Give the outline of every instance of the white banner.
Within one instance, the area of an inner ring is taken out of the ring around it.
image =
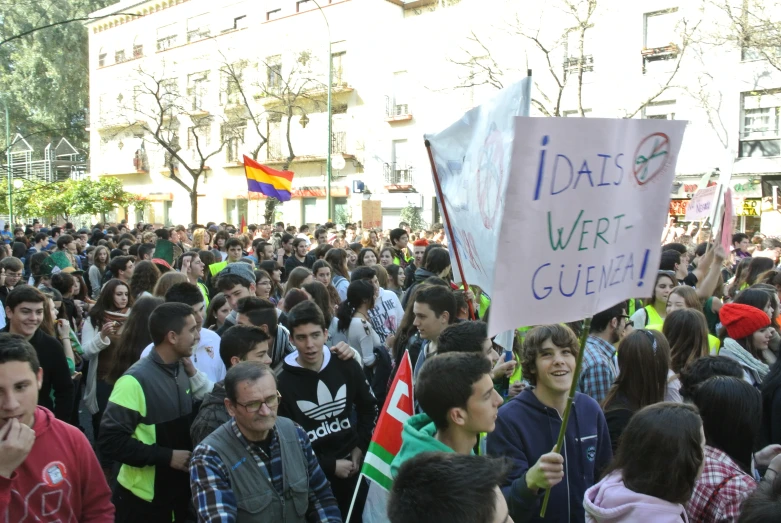
[[[686,209],[685,218],[686,221],[701,221],[710,216],[713,207],[716,203],[716,199],[718,192],[718,185],[707,187],[698,190],[688,204]]]
[[[686,121],[571,118],[516,118],[512,160],[512,173],[504,199],[511,203],[505,207],[498,241],[489,330],[491,334],[522,326],[574,321],[590,316],[626,299],[652,296],[661,248],[659,241],[667,214],[669,197]]]
[[[513,121],[516,116],[527,116],[529,112],[531,78],[527,78],[499,92],[493,99],[469,111],[455,123],[440,133],[425,136],[429,140],[454,238],[450,238],[453,277],[457,282],[461,280],[452,245],[456,244],[467,284],[480,286],[490,297],[493,292],[493,271],[497,249],[497,242],[505,200],[504,196],[510,173],[510,164],[514,133]]]

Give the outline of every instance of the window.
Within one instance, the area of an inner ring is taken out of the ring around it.
[[[246,223],[248,220],[248,199],[226,199],[226,219],[228,223],[237,224],[241,223],[243,219]]]
[[[124,50],[120,50],[115,52],[115,63],[121,63],[125,61],[126,61],[125,52]]]
[[[332,86],[339,87],[346,86],[346,79],[344,73],[345,55],[347,54],[344,52],[338,52],[332,54],[332,67],[333,71]]]
[[[739,157],[764,157],[781,156],[781,135],[779,131],[779,118],[781,114],[781,89],[757,94],[744,94],[741,118],[740,146]]]
[[[210,36],[209,21],[209,13],[206,13],[187,19],[187,42],[189,43],[201,40]]]
[[[143,57],[143,45],[139,44],[135,44],[137,45],[134,45],[132,50],[133,54],[133,59],[137,59]]]
[[[187,139],[187,148],[193,150],[193,158],[201,158],[196,149],[200,149],[201,153],[208,154],[208,151],[205,150],[210,144],[211,125],[209,121],[204,122],[196,122],[196,126],[188,128]]]
[[[269,115],[269,119],[267,123],[267,134],[268,140],[266,145],[267,149],[267,159],[274,160],[282,158],[282,131],[281,120],[275,118],[272,120],[273,115]]]
[[[644,13],[644,47],[648,49],[663,48],[674,44],[677,40],[676,36],[677,14],[677,8],[673,8],[667,10],[649,13]]]
[[[246,26],[247,18],[246,20],[246,15],[241,15],[233,18],[233,30],[245,28]]]
[[[278,8],[278,9],[267,11],[266,15],[267,17],[267,21],[273,20],[279,18],[281,15],[281,9]]]
[[[580,117],[580,113],[579,110],[567,110],[562,112],[562,116],[565,117]],[[591,109],[584,109],[583,111],[585,116],[588,117],[592,111]]]
[[[388,117],[404,116],[409,114],[408,99],[408,85],[407,87],[408,77],[406,71],[394,72],[393,79],[393,96],[387,100],[386,115]]]
[[[660,102],[653,102],[644,107],[642,112],[644,118],[651,119],[658,119],[675,120],[675,111],[676,101],[662,101]]]
[[[163,51],[176,45],[177,41],[178,27],[175,23],[158,28],[157,33],[157,51]]]
[[[178,83],[176,79],[168,79],[160,81],[160,97],[162,105],[165,110],[170,109],[175,104],[178,97]]]
[[[101,52],[98,57],[98,67],[104,67],[106,64],[106,59],[107,53],[103,52]]]
[[[243,80],[243,68],[238,65],[234,64],[230,67],[231,71],[223,70],[222,75],[222,87],[220,95],[220,100],[222,105],[238,105],[242,103],[241,86],[240,82]]]
[[[195,111],[203,110],[207,95],[208,79],[208,72],[201,72],[188,75],[188,96],[190,97],[191,105],[191,109]]]
[[[226,160],[230,162],[240,161],[240,148],[243,143],[247,124],[245,120],[240,122],[230,123],[223,125],[222,130],[222,139],[226,145]]]
[[[267,91],[276,93],[280,91],[282,87],[282,77],[281,73],[282,71],[281,56],[277,55],[267,59]]]
[[[305,7],[306,7],[305,3],[306,4],[311,0],[298,0],[296,4],[296,12],[300,12],[303,10],[300,8]]]
[[[578,74],[582,65],[584,73],[593,71],[593,66],[594,62],[593,55],[593,32],[589,26],[583,34],[580,28],[573,28],[568,31],[566,37],[566,45],[564,65],[565,72]],[[583,47],[581,57],[581,38]]]

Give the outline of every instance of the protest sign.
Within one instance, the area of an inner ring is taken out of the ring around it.
[[[710,215],[712,207],[715,203],[719,187],[715,185],[710,187],[705,187],[698,190],[688,204],[686,209],[685,218],[686,221],[702,221]]]
[[[514,134],[513,117],[529,115],[531,77],[527,78],[499,92],[494,98],[468,112],[455,123],[440,133],[425,136],[429,143],[441,188],[440,205],[446,207],[449,223],[445,225],[448,230],[450,245],[456,244],[466,282],[471,285],[478,285],[490,296],[493,291],[493,270],[497,248],[497,239],[506,200],[504,196],[509,178],[511,153]],[[460,278],[457,261],[453,259],[453,276]],[[451,248],[451,259],[456,252]]]
[[[365,229],[378,228],[382,228],[382,208],[380,200],[361,200],[361,213],[362,227]]]
[[[724,208],[723,220],[721,226],[721,231],[720,242],[726,253],[729,253],[732,247],[732,238],[734,225],[735,211],[732,189],[728,187],[724,193],[724,197],[723,210]]]
[[[512,158],[512,171],[504,199],[513,204],[505,206],[497,248],[501,255],[496,257],[489,332],[493,334],[521,326],[581,320],[628,298],[648,297],[652,295],[661,249],[659,241],[666,217],[670,192],[686,121],[577,118],[516,118]]]

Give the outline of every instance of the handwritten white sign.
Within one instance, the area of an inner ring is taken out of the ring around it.
[[[651,296],[661,251],[659,240],[667,213],[669,197],[686,121],[577,118],[516,118],[511,172],[498,242],[489,330],[491,334],[522,326],[574,321],[591,316],[623,300]]]
[[[466,282],[471,285],[478,285],[490,296],[493,291],[493,270],[497,248],[497,239],[506,200],[504,196],[510,174],[510,162],[514,136],[514,117],[529,115],[531,78],[525,79],[501,91],[492,99],[468,112],[451,126],[439,133],[425,136],[430,144],[453,234],[449,245],[456,244]],[[460,277],[453,251],[451,247],[452,273],[458,282]]]
[[[686,209],[685,218],[686,221],[701,221],[708,217],[711,213],[718,191],[718,185],[707,187],[698,190],[688,204]]]

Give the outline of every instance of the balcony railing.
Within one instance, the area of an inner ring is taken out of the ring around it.
[[[347,153],[347,137],[345,131],[340,131],[338,132],[332,132],[332,153]]]
[[[386,185],[409,185],[413,183],[413,168],[401,163],[397,163],[384,163],[384,179]]]
[[[580,57],[572,56],[565,58],[563,65],[566,72],[571,73],[575,73],[579,71],[581,67],[584,72],[592,72],[593,70],[594,60],[593,55],[586,55],[581,58]]]

